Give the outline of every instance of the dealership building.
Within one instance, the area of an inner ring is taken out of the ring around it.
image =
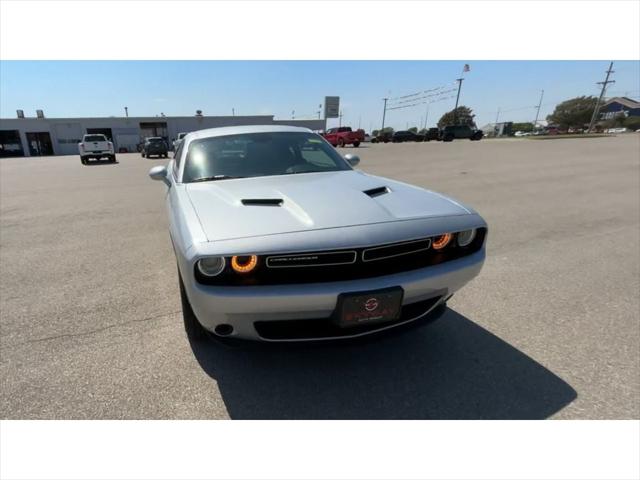
[[[304,127],[317,131],[326,129],[326,119],[308,120],[275,120],[273,115],[237,116],[204,116],[198,113],[194,116],[162,117],[117,117],[95,118],[45,118],[40,110],[36,118],[25,118],[20,110],[16,119],[0,119],[0,157],[46,156],[51,155],[71,155],[78,154],[78,144],[84,134],[103,134],[114,143],[116,152],[136,152],[139,145],[145,137],[163,137],[170,145],[180,132],[189,132],[216,127],[247,125],[288,125]]]

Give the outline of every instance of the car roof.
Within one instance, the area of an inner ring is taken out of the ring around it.
[[[245,126],[237,126],[210,128],[189,133],[185,138],[191,141],[198,139],[222,136],[242,134],[253,133],[291,132],[308,133],[313,133],[310,129],[306,128],[282,125],[249,125]]]

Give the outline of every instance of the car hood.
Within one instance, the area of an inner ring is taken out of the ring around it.
[[[418,218],[469,214],[470,211],[458,203],[440,194],[389,179],[368,175],[360,171],[341,171],[225,180],[185,184],[186,191],[209,241],[224,240],[285,233],[396,221]]]

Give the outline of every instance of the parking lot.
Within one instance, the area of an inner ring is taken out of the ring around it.
[[[0,159],[0,373],[0,414],[1,418],[92,419],[214,418],[255,419],[321,418],[351,419],[405,418],[409,419],[544,418],[601,419],[640,418],[640,135],[629,134],[606,138],[538,140],[524,139],[365,145],[340,151],[360,154],[362,170],[440,191],[475,207],[489,223],[488,257],[482,274],[450,300],[447,314],[433,325],[359,345],[300,348],[238,348],[190,342],[183,328],[175,262],[168,234],[163,185],[147,178],[148,169],[165,161],[144,159],[137,154],[119,154],[117,164],[81,166],[79,156]]]

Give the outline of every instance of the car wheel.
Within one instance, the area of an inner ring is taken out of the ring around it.
[[[361,142],[357,141],[353,143],[353,147],[358,148],[360,144],[360,143]]]
[[[86,160],[85,158],[81,156],[81,164],[86,165]]]
[[[193,311],[187,296],[186,293],[182,278],[179,271],[178,271],[180,294],[184,326],[188,337],[193,340],[205,340],[209,338],[209,332],[200,324]]]
[[[389,143],[389,140],[384,140],[384,143]]]
[[[454,138],[452,135],[447,135],[449,136],[445,136],[443,139],[444,142],[452,142]]]
[[[116,156],[115,154],[110,156],[110,160],[112,163],[116,163]]]
[[[141,153],[142,158],[145,158],[145,154],[146,153],[142,152]]]

